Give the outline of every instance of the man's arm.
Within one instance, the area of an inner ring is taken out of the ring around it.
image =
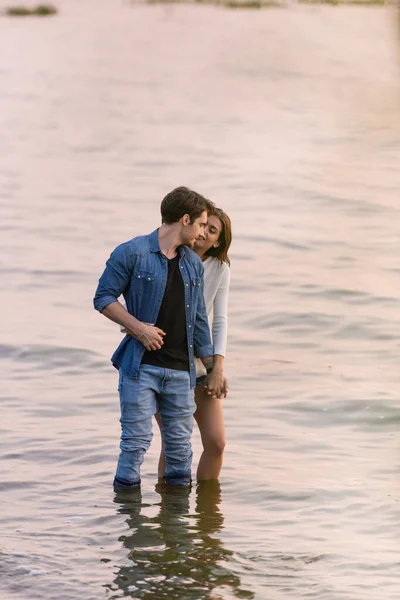
[[[134,265],[134,259],[128,247],[127,242],[117,247],[111,254],[106,263],[105,269],[100,278],[93,302],[95,309],[102,313],[107,306],[117,301],[119,296],[125,291],[129,284]]]
[[[201,359],[205,365],[205,360],[208,364],[213,361],[214,349],[212,344],[204,297],[204,276],[203,274],[204,270],[202,266],[201,281],[194,326],[194,346],[195,356]]]
[[[201,277],[201,284],[199,292],[199,297],[197,306],[196,319],[194,326],[194,349],[196,357],[200,358],[206,368],[208,373],[212,371],[214,363],[214,349],[211,341],[211,337],[208,320],[206,312],[206,307],[204,297],[204,277],[202,272]]]
[[[106,263],[106,267],[99,281],[94,300],[94,305],[95,309],[112,321],[124,327],[130,335],[134,337],[144,345],[147,350],[158,350],[164,342],[162,336],[166,334],[158,328],[141,322],[128,312],[118,301],[118,297],[125,291],[129,284],[134,264],[133,258],[130,253],[127,244],[122,244],[115,249]]]
[[[117,301],[108,305],[102,312],[102,314],[112,321],[124,327],[125,332],[139,341],[145,346],[146,350],[159,350],[163,344],[163,337],[166,333],[159,328],[146,323],[141,322],[130,314],[119,301]]]

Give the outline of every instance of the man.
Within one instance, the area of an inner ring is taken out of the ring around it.
[[[94,307],[108,318],[124,327],[128,334],[121,343],[110,360],[120,372],[119,388],[121,415],[121,450],[114,482],[114,490],[133,489],[140,485],[140,467],[152,438],[152,418],[158,406],[163,428],[163,446],[166,462],[165,479],[168,484],[190,485],[192,453],[190,440],[193,426],[193,414],[195,410],[194,389],[196,384],[195,355],[202,359],[209,373],[213,363],[213,351],[203,295],[203,266],[199,256],[190,249],[207,224],[207,212],[213,204],[199,194],[184,187],[179,187],[168,193],[161,203],[162,225],[149,235],[137,237],[117,247],[112,253],[101,276],[94,300]],[[117,299],[122,293],[125,299],[127,311]]]

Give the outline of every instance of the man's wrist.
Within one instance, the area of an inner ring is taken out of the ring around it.
[[[137,321],[129,327],[129,329],[132,333],[134,338],[140,341],[141,338],[145,335],[146,331],[146,325],[139,321]]]
[[[209,356],[201,359],[207,371],[207,373],[210,368],[212,371],[214,364],[214,358],[213,356]]]
[[[142,341],[142,339],[146,334],[146,327],[145,325],[142,331],[139,335],[136,336],[136,338],[138,341]]]

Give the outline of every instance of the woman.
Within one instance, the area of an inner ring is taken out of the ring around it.
[[[203,451],[198,465],[197,476],[197,481],[218,479],[222,465],[225,442],[225,436],[223,412],[221,399],[227,395],[228,390],[223,368],[226,349],[227,333],[227,309],[230,280],[230,263],[228,252],[232,238],[231,222],[227,214],[215,207],[213,214],[209,214],[204,238],[196,241],[194,249],[203,261],[204,269],[204,296],[212,334],[215,355],[213,372],[207,377],[206,370],[200,359],[196,359],[197,383],[195,391],[195,397],[197,408],[194,416],[199,427],[203,446]],[[164,456],[161,451],[158,472],[159,477],[163,477],[165,468]],[[220,398],[214,395],[208,390],[223,389]],[[157,412],[156,418],[161,430],[160,416]]]

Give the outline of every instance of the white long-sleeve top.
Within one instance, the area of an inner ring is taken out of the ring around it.
[[[204,296],[214,348],[214,353],[225,356],[226,352],[228,321],[228,297],[230,282],[230,268],[226,263],[222,263],[217,257],[209,257],[203,262],[204,270]],[[196,373],[197,377],[206,374],[206,370],[200,359],[196,359]]]

